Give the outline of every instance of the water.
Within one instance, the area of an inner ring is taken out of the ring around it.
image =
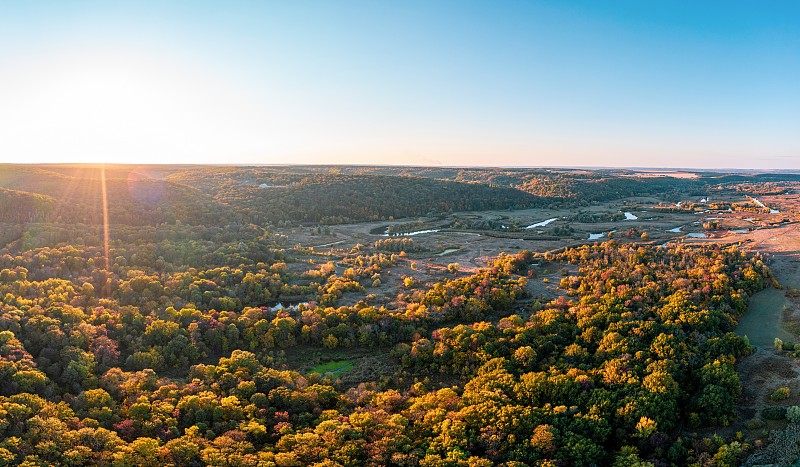
[[[559,218],[552,218],[527,226],[526,229],[528,229],[540,227],[544,227],[553,222],[557,220]]]
[[[292,305],[285,306],[281,303],[279,302],[274,306],[269,308],[271,312],[272,311],[279,311],[285,309],[292,311],[293,311],[297,310],[301,305],[309,306],[309,302],[302,302]]]
[[[309,246],[312,248],[320,248],[332,246],[344,243],[347,241],[345,240],[339,240],[341,241],[337,241],[325,244],[313,246]]]
[[[668,232],[676,233],[680,233],[682,228],[681,226],[670,229],[669,228]]]
[[[411,236],[429,233],[434,233],[439,232],[439,229],[429,229],[427,230],[423,230],[411,232],[403,234],[401,235],[407,236]]]
[[[696,238],[707,238],[708,236],[707,234],[703,233],[690,233],[686,234],[687,237]]]
[[[605,236],[605,234],[603,233],[589,233],[589,235],[588,239],[591,240],[596,240],[601,238]]]
[[[638,218],[637,216],[629,212],[625,212],[624,214],[625,216],[625,220],[637,220]]]
[[[389,234],[388,233],[381,235],[385,237],[394,236],[413,236],[422,234],[439,232],[441,230],[439,229],[428,229],[426,230],[422,230],[410,232],[399,233]]]
[[[740,229],[734,229],[736,230],[731,230],[732,233],[740,234],[744,234],[748,233],[748,230]]]
[[[442,256],[455,252],[459,250],[458,248],[449,248],[435,255],[438,256]]]
[[[755,197],[750,197],[751,200],[757,205],[762,208],[768,208],[768,207]],[[772,214],[779,214],[780,212],[779,210],[775,209],[769,208],[769,213]]]

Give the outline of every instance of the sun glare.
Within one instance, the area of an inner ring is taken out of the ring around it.
[[[0,92],[6,110],[0,110],[0,135],[20,160],[43,161],[62,156],[65,161],[90,163],[111,162],[155,163],[174,162],[211,162],[214,154],[241,150],[259,117],[243,95],[236,93],[234,87],[213,78],[208,72],[150,57],[133,59],[126,56],[86,55],[33,66],[13,78],[11,83],[0,77],[0,83],[15,93],[5,96]]]

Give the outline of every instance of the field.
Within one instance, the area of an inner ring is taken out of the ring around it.
[[[728,430],[747,430],[744,423],[757,416],[765,406],[800,403],[800,364],[773,348],[775,337],[790,342],[800,342],[800,295],[790,291],[800,289],[800,231],[798,227],[800,204],[796,195],[771,195],[758,200],[778,213],[731,210],[716,210],[701,201],[708,196],[688,196],[678,198],[632,197],[575,209],[534,209],[507,211],[462,212],[451,215],[398,220],[394,224],[385,222],[333,225],[328,236],[305,235],[302,229],[284,230],[284,234],[301,240],[317,251],[344,252],[360,244],[368,244],[386,237],[376,233],[391,225],[412,223],[417,225],[416,230],[439,230],[409,236],[424,252],[411,253],[393,270],[394,278],[384,282],[380,290],[378,302],[390,302],[400,286],[398,278],[407,275],[431,284],[452,263],[458,263],[464,273],[486,266],[501,252],[511,253],[525,249],[543,252],[610,239],[609,232],[619,233],[610,237],[622,242],[630,241],[654,245],[682,244],[686,245],[733,244],[766,256],[780,288],[770,287],[751,296],[748,310],[737,326],[736,333],[747,337],[756,350],[753,355],[743,358],[738,367],[743,381],[744,392],[740,408],[740,420]],[[540,271],[536,279],[528,282],[528,289],[534,297],[551,300],[562,294],[557,286],[562,274],[559,267]],[[471,229],[448,229],[454,218],[505,225],[525,226],[555,219],[544,227],[511,231],[490,231]],[[589,223],[570,220],[585,214],[612,215],[626,212],[633,214],[637,219]],[[758,206],[750,196],[732,192],[714,192],[714,202],[730,204],[741,203],[754,207]],[[770,402],[769,395],[780,386],[790,386],[793,396],[788,402]],[[663,210],[664,206],[688,202],[697,203],[692,210]],[[573,231],[557,237],[551,234],[554,228],[569,226]],[[588,240],[592,233],[604,235],[596,240]],[[710,229],[703,226],[710,221],[716,222]],[[640,237],[644,232],[649,236],[645,241]]]
[[[499,253],[524,250],[547,251],[609,239],[609,232],[620,233],[611,237],[623,242],[630,241],[654,245],[667,245],[671,243],[736,245],[769,258],[769,263],[780,288],[771,287],[751,296],[748,310],[737,326],[736,333],[747,337],[756,350],[753,355],[742,359],[738,368],[743,381],[744,391],[740,408],[740,420],[730,430],[747,430],[744,423],[757,416],[765,406],[800,403],[800,363],[774,350],[775,337],[790,342],[800,342],[800,294],[790,292],[800,289],[800,204],[796,195],[771,195],[758,200],[778,213],[714,209],[701,201],[708,196],[687,196],[677,198],[633,197],[576,209],[537,209],[454,213],[448,217],[422,217],[397,221],[393,224],[417,224],[416,230],[439,230],[412,235],[414,243],[426,251],[412,254],[394,270],[395,278],[406,274],[431,283],[452,263],[459,263],[462,272],[474,271],[489,264]],[[368,244],[385,237],[374,231],[383,231],[393,223],[380,222],[331,226],[329,235],[322,237],[304,236],[302,229],[284,230],[286,235],[303,240],[317,251],[346,251],[360,244]],[[529,281],[528,288],[533,296],[549,301],[563,294],[556,288],[562,275],[559,268],[539,271],[538,279]],[[510,232],[469,229],[448,230],[452,218],[469,219],[478,222],[524,226],[555,219],[544,227]],[[758,206],[750,196],[735,192],[715,192],[713,202]],[[588,223],[570,220],[585,214],[613,215],[626,212],[633,214],[638,219]],[[790,386],[793,396],[791,400],[778,404],[769,400],[770,394],[780,386]],[[396,293],[400,281],[389,280],[380,288],[384,302],[389,302]],[[688,202],[698,203],[692,210],[662,210],[665,206]],[[557,237],[551,235],[552,229],[569,225],[573,232]],[[603,233],[602,238],[588,240],[592,233]],[[712,228],[703,228],[710,221],[717,222]],[[643,241],[641,233],[647,233],[649,238]]]
[[[741,211],[713,210],[710,205],[699,203],[700,196],[682,198],[660,199],[653,197],[634,197],[572,209],[532,209],[504,211],[460,212],[444,216],[421,217],[394,221],[333,225],[325,235],[316,233],[312,229],[296,228],[278,230],[283,234],[314,250],[338,256],[360,244],[367,245],[389,237],[381,233],[391,226],[412,224],[410,235],[400,235],[392,238],[409,238],[420,251],[409,253],[380,289],[383,300],[391,300],[396,292],[400,276],[409,275],[423,282],[431,282],[452,263],[458,263],[462,272],[471,272],[488,265],[499,253],[514,253],[525,249],[541,252],[614,239],[620,242],[634,242],[651,245],[686,244],[736,244],[748,249],[772,255],[776,249],[765,246],[763,238],[774,238],[776,244],[788,240],[785,232],[794,232],[793,207],[786,205],[787,211],[775,214]],[[752,333],[751,343],[770,346],[774,337],[786,336],[780,326],[782,319],[775,310],[782,293],[763,291],[753,300],[753,311],[742,322],[741,334]],[[541,271],[539,280],[530,282],[529,286],[534,295],[551,298],[557,295],[558,270]],[[470,220],[474,224],[516,226],[512,229],[489,230],[453,227],[454,220]],[[734,193],[724,193],[715,195],[715,202],[732,203],[752,203],[747,196]],[[619,216],[620,220],[585,222],[578,220],[592,215],[602,217]],[[776,260],[778,267],[794,267],[790,259],[783,259],[789,252],[782,252]],[[671,209],[680,201],[696,203],[693,209]],[[784,206],[782,198],[768,198],[776,207]],[[553,220],[542,227],[526,229],[526,226]],[[625,220],[625,212],[632,214],[636,219]],[[712,228],[704,228],[704,223],[717,222]],[[764,326],[764,317],[769,326]]]
[[[788,301],[783,291],[775,288],[770,288],[754,295],[751,299],[747,313],[741,320],[736,330],[737,334],[748,337],[751,344],[760,348],[772,348],[775,338],[792,341],[792,334],[784,329],[784,311],[788,305]]]
[[[352,361],[346,360],[342,360],[336,361],[329,362],[315,366],[311,371],[312,372],[323,375],[330,373],[336,375],[344,373],[352,369],[353,365]]]

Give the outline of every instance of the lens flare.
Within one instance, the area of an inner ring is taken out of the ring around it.
[[[101,186],[102,198],[103,220],[104,242],[105,266],[106,271],[110,270],[109,249],[109,226],[108,207],[105,164],[101,164]]]

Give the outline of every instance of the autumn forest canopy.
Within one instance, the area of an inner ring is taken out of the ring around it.
[[[761,443],[726,428],[741,421],[737,407],[744,388],[736,364],[754,351],[748,339],[734,332],[753,295],[777,283],[766,258],[733,242],[652,241],[645,216],[694,208],[681,200],[731,192],[745,201],[711,208],[733,213],[769,211],[769,207],[745,205],[749,197],[794,192],[798,175],[698,173],[690,177],[640,176],[630,171],[374,167],[24,166],[0,166],[0,465],[351,466],[447,466],[738,465],[757,452]],[[587,242],[579,225],[624,222],[632,217],[642,220]],[[628,216],[633,207],[605,208],[632,197],[658,197],[658,204]],[[509,243],[504,252],[483,247],[456,262],[447,258],[482,240]],[[713,238],[721,228],[710,224],[703,231]],[[521,212],[544,224],[527,226]]]

